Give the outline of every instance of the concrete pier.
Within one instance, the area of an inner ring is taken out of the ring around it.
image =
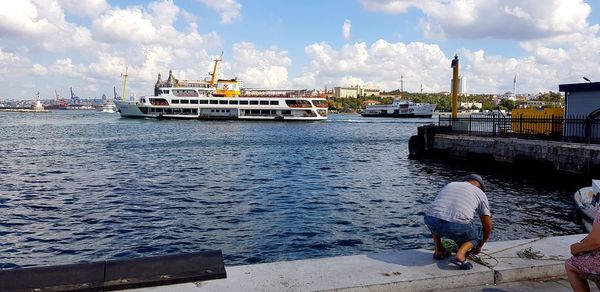
[[[570,236],[552,237],[487,243],[480,255],[485,265],[474,263],[474,269],[467,271],[459,270],[446,259],[438,261],[432,259],[432,250],[419,249],[415,250],[391,251],[369,254],[251,265],[226,267],[228,278],[201,282],[140,289],[130,291],[429,291],[455,289],[488,285],[498,285],[543,278],[564,277],[564,261],[570,257],[569,245],[580,240],[586,235],[580,234]],[[518,254],[528,249],[542,257],[538,259],[521,258]]]
[[[600,145],[596,144],[574,143],[557,141],[524,139],[500,137],[486,137],[463,135],[449,135],[447,127],[424,126],[419,128],[418,136],[413,136],[409,142],[409,147],[412,157],[438,157],[461,160],[520,165],[542,169],[577,175],[589,176],[600,175]]]

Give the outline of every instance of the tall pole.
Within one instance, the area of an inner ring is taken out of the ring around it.
[[[128,74],[127,75],[128,67],[126,67],[125,73],[120,75],[123,77],[124,77],[123,90],[123,95],[121,99],[121,100],[125,101],[126,99],[126,85]]]
[[[459,64],[459,60],[457,55],[456,54],[454,58],[452,61],[451,66],[453,69],[452,90],[452,117],[453,119],[457,118],[458,108],[458,86]]]

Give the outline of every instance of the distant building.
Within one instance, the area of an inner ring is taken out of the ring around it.
[[[459,76],[459,85],[458,94],[462,96],[468,96],[467,91],[467,84],[466,77],[462,76]]]
[[[373,100],[367,100],[363,102],[363,107],[367,107],[368,106],[380,104],[380,102]]]
[[[587,116],[596,111],[600,111],[600,82],[596,82],[592,83],[560,84],[558,89],[562,92],[565,92],[565,116],[571,116],[575,115],[580,116]]]
[[[365,87],[358,85],[354,86],[348,87],[334,87],[333,94],[334,92],[334,97],[339,98],[355,98],[358,96],[380,96],[380,89],[375,87]]]
[[[459,76],[458,85],[458,95],[461,96],[468,96],[467,89],[467,81],[466,77],[462,76]],[[452,90],[452,78],[450,81],[450,87]]]
[[[500,99],[508,99],[514,101],[516,101],[516,97],[514,93],[509,91],[510,92],[506,92],[500,96]]]
[[[460,105],[461,108],[467,109],[471,109],[475,108],[477,109],[481,109],[483,108],[482,103],[476,102],[461,102]]]
[[[565,105],[564,112],[566,117],[580,117],[588,119],[598,120],[600,116],[600,82],[588,83],[564,84],[559,85],[559,92],[565,92]],[[589,137],[586,137],[588,133],[587,133],[581,129],[572,127],[565,127],[564,134],[567,137],[572,137],[585,139],[592,138],[596,139],[600,138],[600,125],[593,123],[589,133]]]

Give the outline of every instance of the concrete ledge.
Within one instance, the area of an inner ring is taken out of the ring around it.
[[[561,276],[565,275],[564,264],[566,259],[570,258],[570,245],[583,239],[585,234],[568,236],[540,238],[533,239],[498,242],[492,242],[486,245],[483,251],[497,259],[498,263],[493,268],[496,278],[496,283],[505,282],[523,281],[528,280]],[[544,257],[538,260],[530,259],[525,259],[518,257],[517,252],[525,249],[530,247],[532,251],[541,253]],[[485,258],[484,254],[481,258]]]
[[[497,260],[491,268],[474,263],[474,270],[462,271],[449,263],[449,259],[438,261],[432,260],[432,251],[420,249],[415,250],[391,251],[362,255],[337,257],[251,265],[227,267],[227,279],[140,289],[134,291],[421,291],[438,290],[495,284],[501,282],[521,281],[533,279],[560,276],[564,276],[564,260],[569,257],[569,245],[582,239],[585,235],[578,235],[487,243],[483,251]],[[517,256],[516,252],[529,247],[544,254],[544,258],[537,260],[522,259]]]

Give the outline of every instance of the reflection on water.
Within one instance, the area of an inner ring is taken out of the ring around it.
[[[94,112],[57,111],[43,114],[0,113],[0,225],[0,267],[55,264],[194,251],[209,249],[222,249],[228,265],[354,254],[389,249],[403,249],[430,246],[430,237],[421,219],[424,209],[442,186],[475,170],[486,180],[495,223],[492,240],[501,240],[577,233],[581,231],[573,222],[574,212],[570,197],[576,186],[521,177],[491,169],[478,169],[458,163],[421,162],[408,159],[408,140],[419,125],[433,123],[435,119],[369,119],[354,115],[333,115],[328,122],[304,123],[241,122],[235,121],[163,121],[120,119],[117,115]]]

